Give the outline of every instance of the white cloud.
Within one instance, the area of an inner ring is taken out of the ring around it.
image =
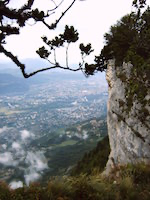
[[[19,143],[15,142],[12,143],[12,148],[17,150],[21,149],[21,145]]]
[[[18,132],[14,135],[16,138],[9,141],[9,145],[7,147],[7,144],[3,144],[1,145],[3,153],[2,151],[0,154],[0,163],[6,166],[12,166],[19,170],[21,170],[24,176],[24,180],[27,185],[29,185],[29,183],[34,181],[40,178],[44,170],[48,168],[47,161],[43,151],[33,152],[28,149],[27,148],[27,141],[29,142],[33,140],[35,136],[32,132],[25,130],[21,130],[23,131]],[[23,186],[23,182],[14,180],[10,183],[10,188],[15,189]],[[2,133],[7,130],[6,134],[9,134],[8,127],[4,127],[0,129],[0,133]],[[24,163],[24,167],[19,165],[20,163]],[[6,152],[4,152],[5,149]]]
[[[28,174],[27,174],[24,176],[26,185],[28,186],[30,183],[31,182],[33,182],[40,178],[40,174],[35,171],[32,171]]]
[[[17,164],[17,162],[13,160],[13,156],[12,153],[8,152],[4,152],[6,153],[1,153],[0,156],[0,163],[7,166],[16,166]]]
[[[44,156],[43,152],[40,151],[35,153],[33,152],[28,152],[25,160],[26,164],[28,164],[29,167],[25,169],[25,174],[24,176],[26,184],[29,185],[30,182],[34,182],[35,180],[39,179],[43,170],[48,168],[48,167],[45,156]]]
[[[3,132],[8,130],[8,127],[4,126],[5,127],[0,128],[0,134],[3,133]]]
[[[34,136],[33,133],[30,132],[26,130],[19,131],[21,132],[21,139],[24,140],[28,139],[29,138]]]
[[[87,131],[83,131],[83,136],[81,137],[85,140],[89,137],[87,133]]]
[[[30,165],[29,166],[37,171],[40,171],[46,169],[48,167],[46,162],[45,155],[44,157],[43,152],[38,152],[34,153],[32,152],[28,152],[26,158],[26,163]]]
[[[84,130],[82,133],[75,133],[75,136],[81,139],[82,139],[86,140],[89,136],[88,137],[87,131]]]
[[[6,150],[7,146],[6,144],[3,144],[1,145],[4,150]]]
[[[9,184],[9,185],[11,189],[15,189],[23,187],[23,183],[20,181],[14,181]]]

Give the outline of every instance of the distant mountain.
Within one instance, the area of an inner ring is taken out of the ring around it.
[[[51,70],[50,70],[37,74],[34,76],[28,79],[28,81],[39,83],[44,82],[58,80],[56,81],[67,80],[85,80],[87,79],[82,72],[73,72],[66,70],[57,69],[53,69]],[[25,63],[27,67],[26,66],[26,71],[29,72],[29,73],[42,68],[49,67],[49,63],[46,62],[41,59],[26,59],[21,61],[23,62],[21,63]],[[20,77],[23,77],[19,68],[12,62],[3,62],[5,63],[0,62],[0,73],[5,73]],[[101,83],[102,81],[104,85],[106,85],[105,74],[106,73],[99,73],[97,74],[89,77],[89,80],[92,80],[96,78],[100,79]],[[77,64],[73,64],[72,67],[75,67],[76,65]]]
[[[34,85],[43,84],[58,83],[58,82],[63,84],[63,81],[86,81],[91,84],[98,80],[98,83],[103,87],[107,88],[107,84],[105,78],[105,74],[103,73],[99,73],[94,76],[90,76],[89,78],[86,78],[82,72],[73,72],[66,70],[55,69],[46,71],[41,73],[39,73],[27,79],[24,78],[19,68],[12,62],[6,62],[4,63],[0,63],[0,95],[10,94],[23,93],[29,90],[30,86]],[[26,59],[26,60],[21,61],[27,65],[27,67],[26,71],[29,73],[43,67],[48,67],[49,65],[43,61],[38,59]]]
[[[8,74],[1,74],[0,72],[0,95],[13,94],[23,93],[29,90],[29,85],[25,80],[25,79],[13,76],[14,75]]]
[[[28,91],[31,85],[36,85],[45,83],[58,82],[65,80],[83,80],[84,78],[85,77],[81,74],[73,73],[57,72],[41,73],[34,76],[30,78],[26,79],[24,78],[19,69],[5,68],[7,69],[1,69],[0,72],[0,95],[13,94],[23,93]]]
[[[40,79],[46,76],[53,79],[76,79],[80,78],[84,79],[85,78],[83,74],[80,72],[73,72],[65,70],[57,69],[50,69],[52,70],[45,71],[38,74],[28,79]],[[26,72],[29,73],[38,70],[38,69],[50,67],[49,63],[46,62],[41,59],[25,59],[20,61],[26,65]],[[20,69],[12,62],[7,62],[1,63],[0,61],[0,73],[5,73],[17,76],[22,77],[22,75]],[[75,68],[75,65],[71,65],[74,66]]]

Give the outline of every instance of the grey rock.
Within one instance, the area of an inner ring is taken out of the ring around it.
[[[111,151],[106,167],[105,173],[108,174],[112,168],[129,163],[134,163],[141,162],[150,163],[150,128],[149,130],[150,125],[150,105],[146,104],[145,107],[148,110],[149,114],[146,118],[144,124],[140,119],[140,110],[144,107],[141,103],[136,100],[134,101],[132,106],[130,112],[128,113],[121,108],[119,102],[124,102],[123,108],[127,108],[126,89],[127,85],[126,81],[123,81],[116,75],[123,72],[127,79],[130,79],[132,66],[130,63],[125,63],[120,67],[116,68],[114,60],[111,60],[108,65],[106,76],[107,81],[109,86],[109,97],[107,107],[108,107],[107,116],[108,131],[110,143]],[[145,98],[150,100],[150,89],[149,87],[147,96]],[[143,87],[147,87],[147,85],[143,85]]]

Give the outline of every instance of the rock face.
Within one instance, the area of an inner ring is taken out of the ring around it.
[[[127,82],[129,82],[132,77],[131,71],[133,67],[131,64],[124,63],[121,67],[115,67],[115,63],[112,59],[109,63],[106,75],[106,77],[109,87],[108,111],[107,116],[108,131],[110,143],[111,151],[108,162],[106,168],[106,174],[114,167],[119,165],[123,165],[128,163],[132,163],[143,162],[150,163],[150,104],[149,106],[150,98],[150,92],[149,81],[143,83],[143,89],[146,89],[147,92],[144,98],[146,101],[139,102],[136,98],[136,94],[134,94],[134,102],[127,102],[128,89],[129,90]]]

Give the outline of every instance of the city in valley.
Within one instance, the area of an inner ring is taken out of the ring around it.
[[[32,182],[39,180],[43,182],[47,181],[49,176],[61,175],[69,173],[70,169],[81,159],[85,152],[87,152],[96,146],[97,142],[107,134],[106,117],[106,107],[108,95],[107,90],[107,85],[104,79],[104,76],[95,76],[86,78],[81,74],[57,73],[45,74],[26,80],[19,76],[14,77],[14,74],[0,73],[0,87],[0,169],[0,180],[3,180],[9,183],[12,188],[22,187],[24,184],[28,185]]]

